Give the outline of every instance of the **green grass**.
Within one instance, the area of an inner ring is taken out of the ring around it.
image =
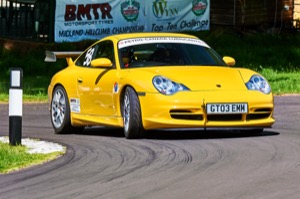
[[[271,85],[273,93],[276,95],[291,94],[299,94],[300,92],[300,71],[290,72],[278,72],[271,69],[265,69],[260,73],[266,77]]]
[[[57,152],[46,154],[31,154],[27,153],[27,148],[24,146],[12,146],[8,144],[0,142],[0,173],[4,174],[7,173],[29,167],[35,165],[41,164],[47,162],[56,158],[62,154],[61,152]]]
[[[23,101],[28,102],[46,102],[48,98],[47,97],[47,88],[51,78],[50,74],[49,76],[24,77],[23,84]],[[0,80],[0,102],[8,102],[9,98],[8,94],[9,92],[9,76],[3,76]]]
[[[38,102],[43,103],[48,102],[48,97],[46,93],[42,93],[40,94],[32,95],[24,94],[23,97],[23,102],[26,103],[31,103],[29,102],[36,103],[40,103]],[[9,95],[5,93],[0,93],[0,102],[4,103],[8,103],[9,99]]]

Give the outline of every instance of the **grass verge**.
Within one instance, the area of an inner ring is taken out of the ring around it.
[[[23,146],[12,146],[6,143],[4,143],[0,142],[0,174],[4,174],[15,171],[32,166],[41,164],[47,162],[56,158],[63,154],[60,152],[55,152],[47,154],[33,154],[27,153],[27,147]]]
[[[32,95],[24,94],[23,97],[23,102],[27,103],[31,103],[31,102],[35,103],[39,103],[39,102],[43,103],[48,102],[48,97],[46,93],[41,93],[36,95]],[[9,95],[6,93],[0,93],[0,102],[4,103],[8,103],[9,99]]]
[[[290,72],[278,72],[271,69],[265,69],[261,71],[261,74],[266,77],[271,85],[272,90],[274,95],[293,94],[299,94],[300,92],[300,71]]]

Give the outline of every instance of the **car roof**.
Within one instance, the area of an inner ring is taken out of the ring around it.
[[[140,33],[130,33],[120,34],[112,35],[105,38],[111,38],[113,37],[118,40],[128,39],[132,38],[147,37],[181,37],[190,38],[194,38],[198,39],[198,37],[191,35],[182,33],[178,33],[162,32],[144,32]]]

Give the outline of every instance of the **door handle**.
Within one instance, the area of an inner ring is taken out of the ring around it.
[[[84,81],[80,78],[77,79],[78,83],[82,83]]]

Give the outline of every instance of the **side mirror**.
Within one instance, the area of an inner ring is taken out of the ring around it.
[[[91,61],[91,66],[96,68],[101,67],[107,68],[112,66],[113,65],[111,61],[109,60],[111,59],[105,58],[97,58],[99,59],[95,59]]]
[[[223,60],[228,66],[234,66],[235,64],[235,59],[231,57],[227,56],[225,56],[224,55]]]

